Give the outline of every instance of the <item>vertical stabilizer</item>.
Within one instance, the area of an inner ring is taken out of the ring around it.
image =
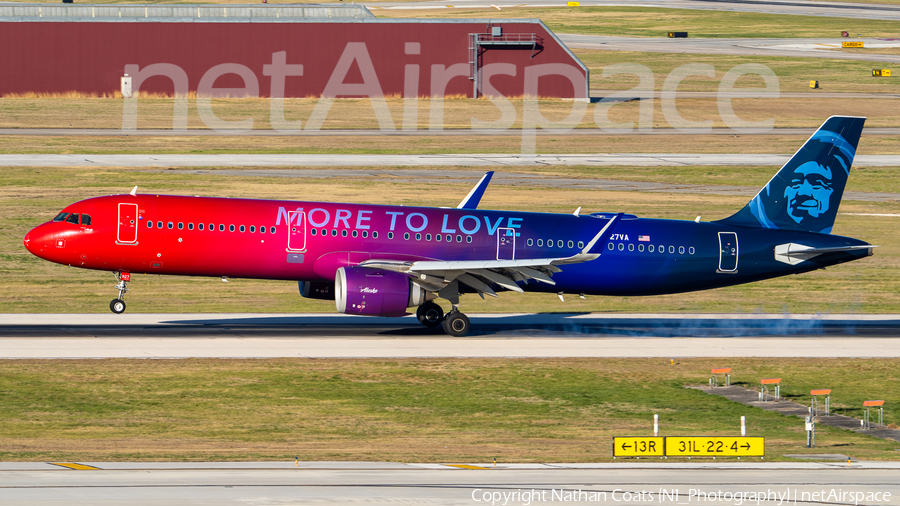
[[[754,198],[736,214],[718,222],[727,224],[826,233],[831,232],[864,124],[865,117],[832,116],[819,128]]]

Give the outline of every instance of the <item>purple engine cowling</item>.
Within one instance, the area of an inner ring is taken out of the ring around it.
[[[402,316],[407,314],[407,307],[419,304],[412,304],[412,288],[410,278],[403,274],[397,272],[361,267],[342,267],[337,270],[335,280],[335,297],[337,309],[340,313],[376,316]]]

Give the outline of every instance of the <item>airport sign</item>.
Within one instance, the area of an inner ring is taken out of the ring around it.
[[[647,457],[658,456],[660,457],[665,455],[665,445],[663,437],[613,437],[613,457]]]
[[[665,437],[665,455],[672,456],[738,457],[743,456],[751,457],[764,455],[765,442],[763,437],[711,437],[695,436],[693,437]]]

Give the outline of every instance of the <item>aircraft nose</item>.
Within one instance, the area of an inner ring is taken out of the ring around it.
[[[42,225],[33,229],[27,233],[23,240],[25,248],[31,253],[42,258],[45,256],[44,253],[51,244],[54,239],[44,225]]]

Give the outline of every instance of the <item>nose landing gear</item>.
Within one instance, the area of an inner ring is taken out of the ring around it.
[[[126,305],[123,299],[124,293],[128,291],[127,284],[130,280],[130,273],[126,272],[115,272],[114,274],[119,283],[115,287],[119,292],[118,297],[110,302],[109,307],[112,312],[116,314],[121,314],[126,310]]]

